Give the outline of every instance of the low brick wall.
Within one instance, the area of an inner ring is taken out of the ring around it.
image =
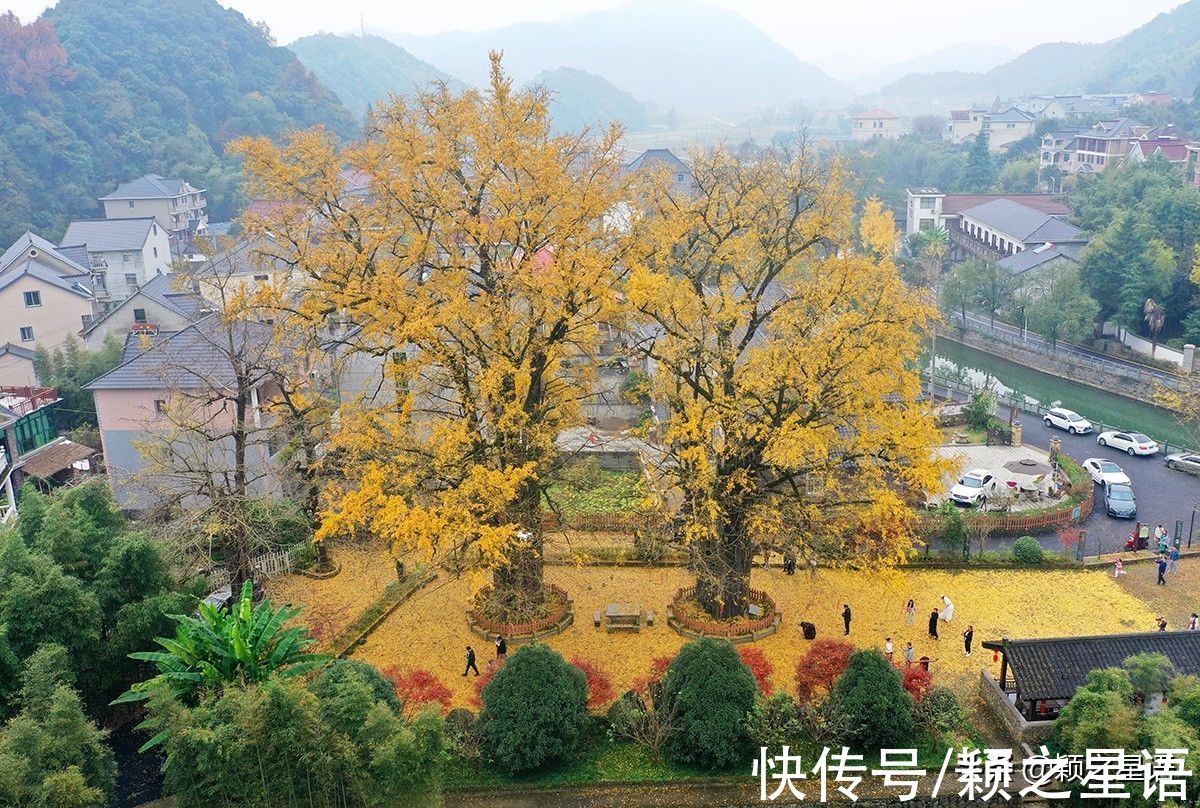
[[[1025,719],[1008,700],[1008,696],[1000,687],[997,681],[986,671],[981,671],[979,691],[983,700],[992,714],[1004,727],[1014,745],[1018,746],[1025,744],[1031,747],[1036,747],[1049,741],[1053,733],[1053,721],[1039,721],[1031,722]]]

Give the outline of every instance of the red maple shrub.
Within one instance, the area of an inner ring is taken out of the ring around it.
[[[800,704],[809,704],[820,695],[828,693],[849,665],[850,656],[854,653],[854,646],[845,642],[827,639],[814,641],[798,662],[796,670],[797,698]]]
[[[754,677],[763,696],[771,696],[774,689],[771,677],[774,671],[773,665],[767,660],[761,649],[747,645],[739,645],[737,649],[742,661],[750,670]]]
[[[616,694],[612,684],[611,677],[597,665],[579,657],[572,657],[570,663],[584,672],[587,678],[588,688],[588,707],[594,709],[602,708],[614,700]]]
[[[632,689],[638,693],[645,697],[650,695],[650,686],[661,681],[674,657],[666,656],[653,658],[651,665],[649,675],[635,680]]]
[[[444,715],[450,708],[452,701],[452,692],[441,680],[427,670],[415,669],[403,673],[394,668],[389,668],[382,672],[393,681],[396,693],[401,702],[405,715],[410,717],[418,712],[427,704],[436,703],[441,705],[440,712]]]
[[[909,665],[901,669],[903,676],[903,685],[916,702],[920,702],[933,687],[933,678],[930,671],[919,665]]]

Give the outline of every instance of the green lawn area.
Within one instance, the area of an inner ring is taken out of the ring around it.
[[[629,513],[640,510],[647,493],[638,471],[612,471],[600,468],[593,460],[568,467],[551,480],[546,491],[547,509],[562,511],[566,516],[592,514]]]

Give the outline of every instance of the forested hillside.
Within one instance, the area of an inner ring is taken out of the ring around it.
[[[345,37],[328,34],[318,34],[299,39],[288,46],[325,86],[334,91],[344,104],[356,114],[363,114],[369,105],[393,93],[402,95],[441,80],[456,91],[464,90],[465,84],[452,76],[417,58],[403,48],[379,36]]]
[[[647,126],[647,112],[644,106],[630,94],[617,87],[603,77],[575,68],[562,67],[539,74],[530,84],[545,86],[552,94],[550,110],[555,132],[578,132],[584,128],[603,129],[614,121],[622,124],[626,131],[639,131]]]
[[[118,181],[152,171],[181,177],[208,191],[210,219],[220,221],[236,209],[241,168],[224,154],[225,144],[243,133],[278,136],[291,129],[325,123],[341,134],[351,134],[356,123],[339,101],[288,50],[273,45],[267,32],[213,0],[62,0],[42,18],[24,26],[11,14],[0,17],[0,243],[6,244],[27,228],[56,238],[71,218],[99,214],[96,198],[113,189]]]

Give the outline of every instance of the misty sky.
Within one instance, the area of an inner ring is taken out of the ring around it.
[[[839,76],[859,73],[962,42],[996,43],[1022,50],[1045,41],[1073,40],[1085,35],[1088,41],[1101,41],[1118,36],[1179,5],[1182,0],[1057,0],[1049,5],[1043,0],[1006,0],[1000,3],[973,0],[930,6],[884,0],[854,0],[850,2],[819,2],[815,0],[708,0],[742,14],[800,56]],[[623,4],[624,0],[350,0],[220,0],[254,20],[265,20],[281,43],[318,31],[341,33],[358,28],[360,13],[369,28],[401,32],[428,33],[454,29],[484,29],[524,20],[547,20]],[[0,8],[8,6],[27,22],[48,5],[47,0],[0,0]]]

